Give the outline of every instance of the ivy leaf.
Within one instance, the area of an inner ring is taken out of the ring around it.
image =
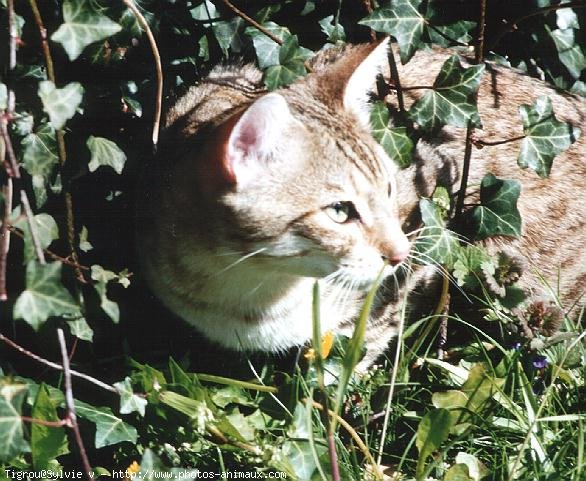
[[[279,65],[279,57],[280,45],[263,33],[254,27],[247,27],[244,33],[252,39],[253,45],[256,53],[258,64],[261,69],[265,69],[271,66]],[[280,39],[283,40],[287,37],[291,36],[290,32],[287,28],[280,26],[273,22],[267,22],[261,25],[267,30]]]
[[[137,432],[135,428],[125,423],[121,419],[114,415],[110,409],[105,407],[96,407],[77,400],[75,400],[75,406],[77,415],[96,424],[95,445],[96,449],[126,441],[135,444],[137,440]]]
[[[474,98],[474,94],[478,89],[485,65],[477,65],[466,68],[460,64],[458,57],[453,55],[443,65],[433,85],[433,90],[427,93],[414,104],[410,110],[410,117],[425,130],[435,130],[446,124],[462,127],[466,127],[469,121],[472,121],[474,126],[481,127],[476,104]]]
[[[334,14],[324,18],[318,22],[321,28],[322,32],[326,34],[329,42],[334,43],[341,42],[345,41],[346,37],[345,31],[343,26],[339,23],[336,24],[334,20]]]
[[[64,23],[55,31],[51,37],[52,40],[61,44],[65,50],[70,60],[73,61],[81,54],[85,47],[97,41],[104,39],[117,33],[121,30],[121,26],[106,16],[102,14],[93,7],[92,2],[88,2],[84,0],[65,0],[63,4],[63,13]]]
[[[70,119],[74,116],[83,96],[84,90],[83,86],[77,82],[73,82],[60,89],[56,88],[52,81],[40,81],[38,94],[42,102],[44,111],[49,115],[51,125],[57,130],[61,129],[65,125],[66,121]]]
[[[384,149],[391,159],[395,161],[401,168],[405,168],[411,164],[413,148],[413,142],[407,134],[407,129],[404,127],[397,127],[393,128],[389,127],[389,113],[386,105],[382,102],[378,101],[373,104],[370,117],[371,131],[372,135]]]
[[[114,386],[117,390],[120,396],[120,414],[129,414],[133,412],[138,412],[143,418],[145,414],[145,408],[148,400],[133,393],[130,377],[126,377],[123,381],[114,383]]]
[[[264,77],[264,82],[268,89],[273,90],[284,85],[288,85],[301,76],[305,75],[307,71],[305,67],[305,60],[311,56],[311,51],[299,46],[297,36],[290,36],[285,39],[283,44],[279,49],[279,65],[272,66],[265,70]]]
[[[35,230],[41,248],[45,249],[55,240],[59,238],[59,231],[56,221],[48,214],[42,213],[33,216],[33,225],[35,226]],[[24,262],[26,263],[35,259],[36,255],[28,222],[23,215],[14,225],[24,232]],[[18,215],[19,211],[14,212]]]
[[[586,56],[583,48],[575,39],[576,30],[572,28],[568,28],[566,29],[557,29],[550,32],[550,34],[555,44],[558,51],[558,55],[560,60],[574,79],[579,79],[583,70],[586,68]]]
[[[31,451],[34,469],[39,471],[50,468],[50,462],[58,456],[65,454],[69,452],[67,438],[63,427],[46,426],[38,423],[31,423]],[[31,418],[49,421],[58,421],[59,419],[56,410],[56,406],[53,401],[45,384],[41,384],[38,389],[31,413]]]
[[[458,241],[454,234],[446,228],[442,209],[430,199],[421,198],[419,205],[422,217],[425,227],[420,235],[415,242],[414,249],[416,258],[423,264],[440,264],[450,267],[453,263],[460,248]]]
[[[89,242],[88,238],[89,232],[88,234],[88,229],[84,226],[83,225],[79,235],[79,248],[84,252],[88,252],[93,249],[93,245]]]
[[[456,42],[467,44],[471,39],[470,30],[476,26],[476,22],[463,20],[447,25],[434,25],[434,28],[428,28],[427,31],[432,42],[443,47],[450,47]]]
[[[544,96],[539,96],[533,105],[520,105],[519,110],[522,120],[525,137],[522,142],[517,164],[523,168],[531,167],[541,178],[549,175],[554,157],[568,148],[580,136],[580,130],[568,123],[564,123],[557,120],[552,109],[551,98]]]
[[[27,263],[26,274],[26,288],[17,299],[13,309],[14,318],[23,319],[36,330],[51,316],[71,316],[80,314],[80,308],[69,292],[61,283],[61,263],[55,262],[42,265],[35,261]]]
[[[499,179],[489,172],[482,178],[480,189],[480,200],[481,204],[473,208],[471,219],[474,230],[474,237],[479,240],[492,236],[501,235],[516,237],[521,236],[521,217],[517,207],[517,202],[521,188],[520,183],[516,180],[507,180]]]
[[[24,384],[6,384],[0,386],[0,461],[9,461],[29,447],[23,436],[22,420],[20,415],[22,404],[27,392],[27,386]]]
[[[93,335],[94,331],[88,324],[85,318],[80,317],[73,320],[67,320],[67,323],[70,329],[72,335],[84,341],[93,342]]]
[[[119,174],[121,174],[126,161],[126,155],[115,143],[105,138],[90,136],[87,141],[86,144],[91,153],[91,158],[88,165],[90,172],[94,172],[99,166],[110,166]]]
[[[116,325],[119,321],[120,315],[120,310],[118,304],[107,297],[107,284],[105,283],[99,282],[93,285],[100,299],[100,307]]]
[[[212,30],[225,57],[227,57],[229,49],[237,53],[241,51],[242,47],[242,41],[240,33],[244,26],[244,21],[239,17],[235,17],[228,21],[213,22],[212,26]]]
[[[55,131],[50,124],[44,123],[37,129],[36,133],[31,133],[24,138],[21,143],[24,167],[28,173],[32,176],[32,183],[37,207],[41,207],[47,200],[46,186],[50,181],[50,177],[54,168],[59,162],[57,151],[57,144],[55,135]]]
[[[400,57],[403,64],[407,63],[421,44],[421,37],[424,31],[426,20],[419,10],[421,0],[394,0],[387,6],[374,10],[371,14],[359,21],[359,24],[364,25],[378,32],[389,33],[396,38],[400,49]]]

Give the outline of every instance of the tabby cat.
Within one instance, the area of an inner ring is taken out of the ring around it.
[[[377,77],[387,65],[388,46],[386,42],[335,49],[318,55],[312,64],[312,74],[288,87],[268,94],[262,86],[261,72],[252,66],[219,67],[185,94],[168,112],[161,146],[142,183],[138,226],[139,252],[146,280],[164,304],[210,339],[229,349],[280,352],[306,343],[312,336],[312,288],[316,279],[321,279],[321,328],[350,335],[367,290],[382,270],[387,281],[380,289],[367,332],[367,364],[381,353],[394,333],[408,294],[428,277],[424,268],[409,276],[407,264],[411,243],[401,226],[416,230],[419,195],[429,196],[438,182],[457,191],[463,150],[463,131],[446,127],[435,140],[419,141],[413,166],[400,172],[369,133],[369,99]],[[472,185],[488,170],[499,176],[521,178],[525,186],[519,207],[525,223],[523,238],[512,243],[554,286],[560,277],[560,289],[568,306],[581,295],[586,284],[584,206],[578,193],[586,182],[583,139],[556,160],[551,179],[544,180],[517,168],[509,146],[473,152]],[[519,123],[515,109],[542,93],[551,96],[561,119],[582,125],[586,116],[585,102],[553,91],[543,83],[508,69],[493,67],[494,83],[488,75],[481,89],[480,111],[486,136],[513,135]],[[431,84],[447,53],[420,53],[399,72],[405,85]],[[526,287],[536,286],[529,273]]]

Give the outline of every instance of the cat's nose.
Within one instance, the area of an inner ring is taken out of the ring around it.
[[[408,256],[410,251],[411,245],[409,241],[405,235],[399,236],[391,242],[388,242],[381,250],[381,256],[383,260],[393,266],[398,264],[404,261]]]

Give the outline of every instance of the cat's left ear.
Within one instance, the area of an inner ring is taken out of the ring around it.
[[[365,127],[370,127],[370,114],[369,93],[373,91],[377,76],[382,73],[383,69],[388,62],[388,55],[389,41],[387,37],[368,53],[362,59],[353,72],[347,79],[344,90],[343,97],[343,105],[345,109],[354,113]]]
[[[231,130],[228,138],[224,161],[226,170],[230,174],[232,182],[242,185],[261,173],[263,168],[267,167],[273,159],[277,157],[275,153],[283,143],[282,134],[288,124],[294,120],[287,103],[284,97],[276,93],[270,93],[256,100],[238,119]]]

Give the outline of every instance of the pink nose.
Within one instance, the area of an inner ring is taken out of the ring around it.
[[[395,252],[390,256],[382,256],[385,261],[394,266],[402,262],[407,258],[409,254],[409,250],[404,250],[399,252]]]

